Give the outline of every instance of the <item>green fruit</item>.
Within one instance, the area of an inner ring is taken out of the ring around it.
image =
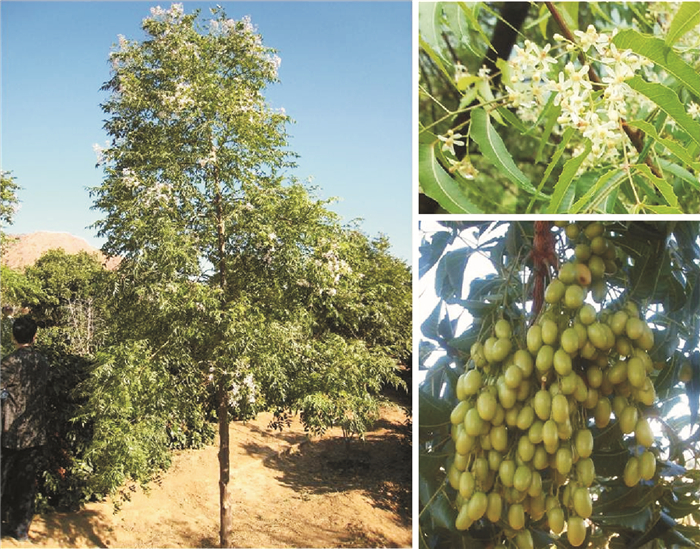
[[[595,221],[590,223],[585,227],[584,232],[585,236],[590,240],[592,240],[597,237],[602,235],[605,229],[603,225],[599,222]]]
[[[546,447],[553,447],[558,444],[559,439],[558,434],[558,429],[557,425],[555,421],[550,419],[550,420],[545,421],[543,428],[543,442]]]
[[[517,365],[513,364],[506,369],[504,376],[504,381],[507,387],[512,389],[516,389],[522,381],[523,377],[523,372]]]
[[[603,326],[603,325],[598,322],[595,322],[587,327],[587,332],[588,338],[594,346],[598,349],[604,349],[608,342],[606,331]]]
[[[525,524],[525,516],[524,509],[522,504],[517,503],[510,506],[508,513],[508,522],[511,528],[515,530],[519,530],[523,528]]]
[[[590,246],[592,253],[598,256],[603,256],[606,252],[608,248],[608,241],[602,236],[597,236],[591,240]]]
[[[463,427],[459,432],[455,444],[456,452],[459,454],[468,454],[474,446],[476,441],[473,435],[468,434]]]
[[[592,255],[587,264],[591,273],[592,280],[599,280],[603,278],[605,273],[605,263],[603,259],[596,255]]]
[[[549,319],[545,319],[542,323],[542,340],[544,344],[549,345],[553,345],[557,341],[558,331],[557,324],[553,320]]]
[[[515,537],[515,544],[518,549],[534,549],[534,544],[531,532],[529,530],[525,530],[517,533]]]
[[[469,501],[468,513],[470,520],[476,521],[483,517],[486,511],[488,504],[488,499],[487,495],[483,492],[475,492],[472,497]]]
[[[452,424],[457,425],[463,422],[465,416],[469,408],[471,407],[469,403],[465,401],[460,401],[456,407],[452,410],[450,418]]]
[[[508,444],[508,431],[506,425],[499,425],[492,428],[490,432],[490,438],[493,449],[503,453],[506,449]]]
[[[494,329],[495,331],[496,337],[500,339],[509,339],[512,334],[512,328],[509,322],[505,319],[501,319],[496,322]]]
[[[527,405],[522,408],[518,414],[516,422],[516,426],[522,431],[527,431],[532,425],[534,421],[535,417],[535,412],[532,406]]]
[[[645,480],[650,480],[654,477],[656,469],[656,458],[652,452],[648,451],[644,451],[641,455],[639,459],[639,470],[641,478]]]
[[[630,405],[625,408],[622,412],[619,418],[620,427],[623,434],[628,434],[633,433],[637,425],[639,417],[638,412],[636,406]]]
[[[465,376],[463,383],[463,390],[466,395],[472,395],[477,394],[482,386],[482,373],[478,370],[474,369],[468,371]]]
[[[479,396],[477,400],[477,411],[482,420],[489,421],[495,416],[497,408],[497,402],[495,397],[489,391],[484,391]]]
[[[543,345],[539,350],[536,357],[535,365],[539,373],[545,373],[549,371],[553,364],[554,350],[550,345]]]
[[[565,517],[563,509],[560,507],[554,507],[547,511],[547,517],[550,530],[556,535],[559,535],[563,531],[565,523]]]
[[[472,472],[476,480],[476,481],[483,482],[488,478],[490,470],[488,460],[484,457],[479,457],[474,460],[472,467]]]
[[[592,513],[592,500],[588,488],[584,487],[579,487],[573,491],[573,502],[575,511],[581,518],[589,518]]]
[[[509,410],[513,407],[515,403],[517,398],[517,394],[515,390],[511,389],[503,382],[498,385],[498,395],[499,401],[501,405],[505,410]]]
[[[571,516],[567,524],[567,538],[570,544],[575,547],[582,545],[585,539],[587,529],[583,518],[575,516]]]
[[[564,447],[557,449],[555,461],[556,466],[556,470],[562,475],[568,475],[573,465],[573,459],[571,449]]]
[[[578,244],[574,250],[576,260],[580,262],[584,262],[588,260],[591,255],[591,251],[589,246],[585,244]],[[577,264],[578,265],[581,263]]]
[[[559,302],[564,295],[566,289],[566,285],[562,281],[558,279],[553,279],[550,283],[545,290],[544,297],[545,301],[550,304],[554,304]]]
[[[584,326],[587,326],[593,323],[596,319],[597,314],[595,308],[590,304],[586,304],[581,307],[579,314],[579,319]]]
[[[579,350],[579,336],[577,330],[573,328],[568,328],[562,333],[560,342],[562,347],[565,352],[572,355]]]
[[[641,319],[634,317],[627,319],[626,326],[626,333],[630,340],[635,340],[639,339],[642,335],[644,331],[644,327],[645,323]]]
[[[576,463],[576,477],[579,483],[584,486],[591,486],[595,478],[595,468],[593,460],[589,458],[578,459],[580,460]]]
[[[580,226],[575,223],[571,223],[565,226],[565,232],[566,235],[569,240],[576,240],[580,233]]]
[[[622,383],[627,380],[628,370],[628,363],[621,361],[617,361],[607,372],[607,377],[610,383],[617,385]]]
[[[499,477],[503,485],[507,487],[512,487],[516,470],[516,463],[512,460],[503,460],[499,468]]]
[[[460,477],[459,484],[459,492],[465,500],[470,498],[474,492],[476,485],[474,477],[472,473],[468,471],[463,471]]]
[[[590,430],[586,429],[581,429],[576,433],[575,442],[576,451],[580,458],[588,458],[592,454],[594,443],[592,434]]]
[[[559,280],[566,285],[572,284],[576,279],[576,268],[574,263],[568,262],[562,265],[559,272],[558,277]]]
[[[628,487],[632,487],[638,484],[641,479],[641,475],[639,467],[639,461],[637,457],[634,456],[629,458],[624,470],[623,477],[624,482]]]
[[[476,408],[472,408],[468,410],[465,416],[464,422],[464,426],[466,433],[472,436],[477,436],[481,434],[481,430],[484,422]]]
[[[459,484],[461,475],[461,471],[460,471],[452,464],[448,470],[448,482],[455,490],[459,490]]]
[[[527,490],[529,496],[532,498],[538,497],[542,492],[542,479],[540,473],[536,471],[533,471],[531,481],[529,486]]]
[[[601,386],[603,379],[603,373],[601,369],[597,366],[590,366],[586,371],[586,377],[589,387],[597,389]]]
[[[522,372],[524,377],[529,377],[533,370],[534,366],[534,360],[531,354],[527,350],[523,349],[519,349],[519,350],[515,352],[513,360],[514,364],[519,367]]]
[[[517,468],[513,480],[513,487],[522,492],[526,491],[529,487],[532,479],[532,470],[526,465],[522,465]]]
[[[647,373],[642,360],[636,357],[632,357],[627,364],[627,378],[632,386],[636,388],[642,388],[647,378]]]
[[[470,519],[468,512],[469,506],[469,502],[464,502],[461,507],[458,515],[455,521],[455,526],[457,530],[464,531],[470,528],[474,521]]]
[[[523,463],[530,462],[534,456],[535,450],[535,445],[531,442],[527,436],[524,435],[519,438],[518,443],[517,455]]]
[[[646,448],[648,448],[652,446],[654,442],[654,435],[648,421],[645,417],[641,417],[637,422],[634,430],[636,439],[638,443]]]
[[[607,294],[607,286],[604,280],[600,279],[595,281],[591,284],[591,293],[593,300],[597,303],[601,303],[604,301]]]
[[[566,288],[564,296],[564,303],[565,307],[572,310],[581,308],[584,302],[585,296],[585,291],[582,287],[577,284],[572,284]]]
[[[551,394],[546,390],[541,388],[535,395],[533,401],[534,410],[538,418],[546,422],[550,418],[551,412]]]
[[[606,427],[609,423],[611,419],[611,415],[612,411],[610,400],[607,398],[600,398],[594,410],[594,418],[596,426],[600,429]]]
[[[506,359],[510,353],[512,346],[510,339],[500,338],[499,337],[493,345],[492,351],[491,355],[493,359],[491,362],[500,362]]]
[[[536,355],[543,343],[542,336],[542,330],[541,326],[537,325],[532,325],[528,330],[526,335],[527,349],[532,355]]]
[[[503,504],[501,496],[498,492],[493,492],[493,491],[489,493],[488,498],[486,514],[487,519],[494,523],[498,522],[500,520],[502,513],[502,508]]]
[[[553,364],[556,371],[560,376],[568,376],[572,371],[572,361],[571,357],[565,350],[560,348],[555,351],[553,358]]]
[[[610,320],[610,326],[614,334],[618,336],[624,333],[626,329],[626,324],[629,317],[627,313],[623,310],[615,312]]]
[[[562,394],[556,394],[552,399],[552,419],[558,423],[563,423],[568,420],[570,415],[569,408],[568,400],[566,396]]]

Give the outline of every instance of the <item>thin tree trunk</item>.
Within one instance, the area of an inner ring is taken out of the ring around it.
[[[225,382],[221,379],[218,394],[218,405],[220,445],[219,452],[220,478],[219,482],[220,494],[220,547],[226,548],[231,546],[230,542],[231,518],[228,496],[228,485],[230,478],[230,448],[228,422],[228,407],[227,403]]]
[[[219,485],[220,491],[220,547],[225,548],[230,547],[231,518],[228,495],[228,486],[230,478],[230,451],[228,417],[228,408],[227,389],[225,380],[222,376],[217,390],[220,445],[218,453],[220,473]],[[215,167],[215,176],[216,188],[215,203],[217,223],[217,239],[219,262],[218,268],[219,272],[219,284],[224,294],[223,300],[226,300],[226,280],[227,276],[225,246],[225,223],[219,181],[218,172]]]

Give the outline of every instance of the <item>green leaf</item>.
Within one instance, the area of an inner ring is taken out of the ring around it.
[[[684,106],[680,101],[677,95],[669,88],[661,84],[651,83],[646,82],[640,76],[636,76],[626,82],[631,88],[645,96],[653,102],[661,109],[677,122],[678,126],[685,131],[694,142],[700,144],[700,124],[694,120],[688,115]],[[698,85],[700,88],[700,81]]]
[[[420,412],[419,419],[419,425],[422,427],[433,427],[447,425],[450,421],[450,414],[452,410],[452,404],[445,399],[442,399],[433,395],[429,388],[423,385],[419,389],[419,408]]]
[[[669,162],[663,159],[659,159],[659,163],[662,169],[668,172],[689,184],[692,187],[700,190],[700,181],[697,175],[694,175],[679,165]]]
[[[563,213],[567,212],[573,202],[576,185],[572,183],[575,176],[579,168],[590,152],[592,145],[590,141],[587,141],[585,149],[580,155],[566,162],[558,180],[555,186],[549,206],[548,213]]]
[[[578,213],[582,211],[589,212],[593,210],[612,192],[624,181],[626,174],[621,169],[612,170],[601,176],[598,180],[589,190],[586,194],[573,205],[570,213]]]
[[[436,201],[449,213],[482,213],[480,209],[469,201],[458,182],[449,175],[440,164],[437,159],[435,147],[439,144],[435,142],[430,145],[419,145],[419,180],[422,191],[428,196]]]
[[[668,138],[664,138],[658,135],[656,128],[651,124],[643,120],[635,120],[627,122],[628,126],[642,130],[648,136],[663,146],[683,162],[687,164],[694,169],[700,171],[700,163],[688,153],[685,147],[679,143]]]
[[[477,18],[474,14],[473,9],[463,2],[459,2],[458,4],[472,28],[477,31],[480,36],[491,50],[495,52],[496,51],[492,45],[488,36],[479,23]],[[469,35],[465,31],[464,35],[465,41]]]
[[[419,11],[418,19],[419,19],[420,38],[428,45],[432,52],[443,58],[442,51],[444,42],[442,36],[441,22],[442,18],[442,7],[441,3],[433,2],[421,2],[418,7]]]
[[[631,29],[620,31],[613,39],[613,43],[620,49],[629,49],[647,58],[663,68],[686,86],[688,90],[696,96],[700,98],[700,75],[688,64],[668,45],[658,38],[640,33]]]
[[[677,209],[678,207],[678,200],[673,191],[673,187],[665,180],[654,175],[648,165],[644,164],[635,165],[635,168],[654,184],[654,185],[661,193],[669,205]],[[682,213],[679,209],[676,213]]]
[[[454,296],[461,298],[464,275],[467,263],[472,254],[470,248],[462,248],[448,252],[441,258],[437,268],[435,287],[436,294],[446,300]]]
[[[672,45],[688,32],[700,24],[700,2],[683,2],[671,23],[665,42],[670,46]]]
[[[499,169],[501,173],[523,190],[531,194],[539,194],[531,182],[516,165],[512,157],[506,148],[501,138],[491,124],[489,115],[484,109],[480,108],[472,111],[470,137],[476,142],[484,156]],[[541,199],[550,197],[540,194]]]
[[[557,165],[561,157],[565,151],[567,145],[574,133],[574,129],[572,127],[568,127],[565,131],[559,144],[543,176],[539,186],[538,191],[541,191],[552,172]],[[536,198],[533,196],[527,208],[526,214],[530,212]]]

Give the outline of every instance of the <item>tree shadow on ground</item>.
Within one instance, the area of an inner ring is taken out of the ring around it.
[[[50,512],[42,515],[44,526],[46,530],[46,536],[56,540],[61,539],[69,546],[75,547],[88,545],[99,547],[107,547],[109,543],[108,527],[102,512],[82,509],[79,513]],[[39,532],[38,536],[43,535]]]
[[[396,513],[400,525],[406,526],[411,524],[411,490],[412,466],[410,438],[405,437],[402,430],[406,427],[399,423],[382,420],[366,436],[365,440],[345,440],[339,436],[331,436],[313,441],[302,435],[280,432],[269,435],[278,441],[281,437],[291,445],[280,451],[259,441],[246,443],[242,446],[248,453],[262,458],[265,466],[280,471],[279,481],[300,493],[317,494],[358,490],[371,499],[376,507]]]

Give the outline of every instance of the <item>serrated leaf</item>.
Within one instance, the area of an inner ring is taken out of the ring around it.
[[[468,200],[458,182],[449,175],[438,162],[435,149],[437,143],[419,145],[419,180],[422,191],[428,196],[436,201],[449,213],[482,213],[480,209]]]
[[[626,29],[618,33],[613,39],[613,43],[620,49],[629,49],[649,59],[672,75],[697,97],[700,97],[700,75],[688,64],[667,44],[662,40],[653,36],[640,33],[632,29]]]
[[[587,141],[584,151],[579,156],[572,158],[566,162],[554,189],[548,209],[548,213],[566,213],[573,203],[576,186],[572,182],[579,168],[590,152],[592,147],[591,141]]]
[[[476,142],[485,158],[495,165],[503,175],[522,189],[531,194],[539,194],[528,178],[516,165],[512,157],[506,148],[501,138],[492,126],[488,113],[484,109],[480,108],[472,111],[470,137]],[[540,198],[548,199],[548,196],[540,195]]]
[[[692,167],[693,169],[700,170],[700,163],[690,155],[684,146],[679,143],[668,138],[664,138],[658,135],[656,128],[651,124],[643,120],[627,121],[628,126],[642,130],[649,137],[664,147],[678,158],[678,159]]]
[[[622,170],[616,169],[603,174],[587,193],[572,206],[571,213],[591,212],[611,193],[625,180],[626,175]]]
[[[675,120],[680,128],[684,130],[695,143],[700,144],[700,124],[694,120],[688,115],[684,106],[680,101],[676,93],[667,87],[661,84],[651,83],[646,82],[640,76],[636,76],[626,81],[631,88],[645,96],[653,102],[669,116]]]
[[[682,213],[678,208],[678,200],[673,190],[673,188],[668,182],[661,178],[656,177],[652,172],[648,165],[644,164],[635,165],[635,169],[645,176],[661,193],[669,205],[677,210],[677,211],[670,213]]]
[[[665,41],[669,46],[672,45],[688,32],[700,24],[700,2],[683,2],[670,25]]]

